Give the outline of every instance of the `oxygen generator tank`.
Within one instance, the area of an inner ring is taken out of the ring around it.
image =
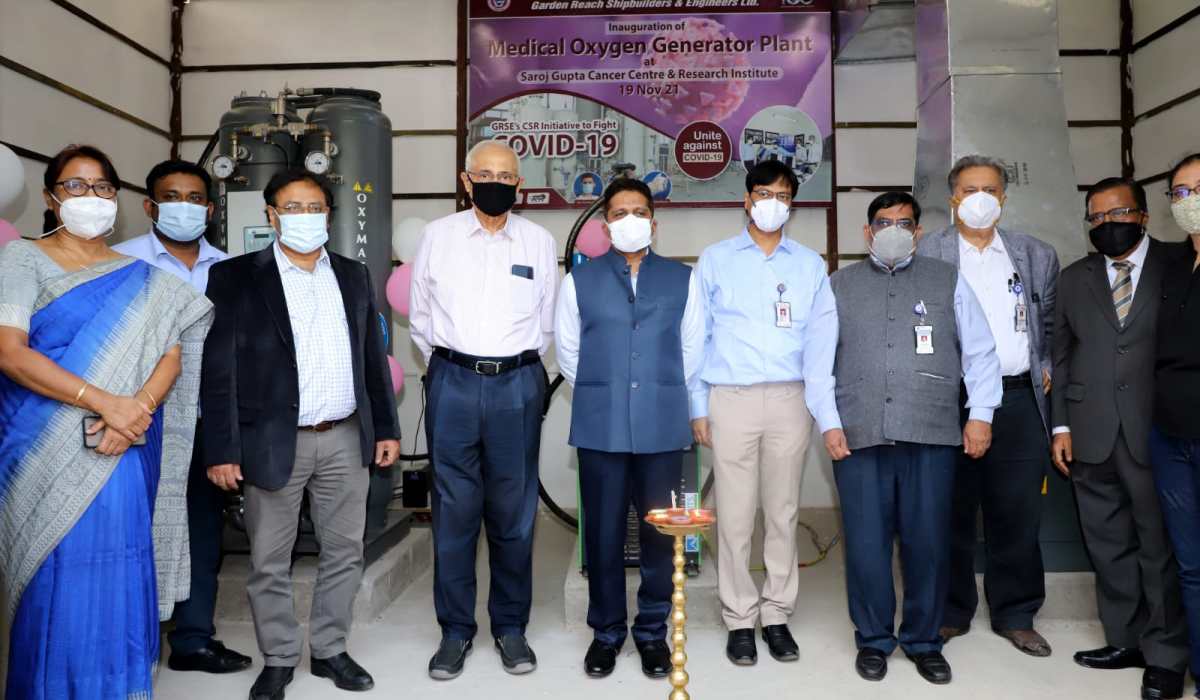
[[[219,137],[211,167],[216,181],[216,226],[210,229],[214,234],[209,241],[233,256],[266,248],[273,240],[273,233],[264,210],[263,190],[274,175],[300,163],[301,153],[299,145],[285,132],[269,134],[265,140],[235,133],[240,128],[274,122],[277,99],[265,96],[243,96],[232,99],[230,110],[220,118]],[[287,122],[302,122],[294,108],[289,105],[284,115]],[[237,153],[232,151],[236,141]]]
[[[378,94],[366,91],[335,89],[313,89],[316,94],[330,94],[312,109],[307,118],[310,129],[302,144],[306,167],[319,171],[325,151],[331,152],[331,162],[324,165],[330,169],[335,208],[331,218],[329,247],[333,251],[366,264],[375,290],[377,307],[387,320],[391,316],[385,293],[386,282],[391,272],[392,200],[392,137],[390,120],[382,111]],[[332,148],[324,147],[327,136],[332,138]]]

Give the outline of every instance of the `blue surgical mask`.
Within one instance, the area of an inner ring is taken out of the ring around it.
[[[204,232],[207,226],[208,207],[187,202],[171,202],[157,203],[158,215],[155,225],[158,231],[175,242],[187,243],[197,240]]]
[[[325,244],[328,240],[327,213],[277,214],[280,227],[280,242],[287,247],[299,253],[305,254],[313,252]]]

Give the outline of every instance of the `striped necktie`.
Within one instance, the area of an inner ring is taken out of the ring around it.
[[[1131,273],[1133,263],[1126,261],[1119,261],[1111,263],[1116,271],[1116,277],[1112,287],[1112,298],[1115,310],[1119,323],[1123,328],[1130,309],[1133,293],[1133,287]]]

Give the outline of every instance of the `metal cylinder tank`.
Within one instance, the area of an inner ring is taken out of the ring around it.
[[[335,208],[331,218],[329,246],[331,250],[364,263],[368,266],[376,294],[376,304],[386,319],[390,319],[390,309],[385,298],[385,285],[391,269],[392,203],[392,140],[390,119],[383,113],[377,94],[372,100],[368,92],[363,95],[333,95],[325,98],[308,114],[307,121],[311,127],[322,127],[309,132],[301,145],[301,158],[310,153],[324,151],[326,130],[331,133],[333,142],[330,178],[334,193]]]
[[[262,192],[275,174],[301,164],[302,152],[298,144],[286,133],[273,133],[265,139],[234,133],[241,128],[273,122],[276,99],[265,96],[243,96],[232,99],[230,110],[221,116],[215,157],[232,156],[236,158],[236,168],[227,177],[214,166],[217,193],[215,219],[219,224],[212,229],[212,243],[234,256],[268,246],[274,238],[266,216]],[[302,122],[294,108],[288,106],[285,116],[288,122]],[[236,139],[237,153],[233,154],[233,144]]]

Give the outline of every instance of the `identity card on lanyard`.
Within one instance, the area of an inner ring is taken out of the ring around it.
[[[779,294],[779,300],[775,302],[775,325],[779,328],[792,328],[792,319],[790,311],[790,302],[783,301],[782,297],[787,288],[783,282],[778,284],[776,289]]]
[[[914,307],[914,313],[920,318],[920,323],[914,326],[915,340],[915,351],[917,355],[930,355],[934,354],[934,349],[932,337],[933,330],[933,326],[926,323],[927,313],[927,309],[922,299]]]
[[[1009,281],[1009,289],[1015,296],[1014,319],[1014,331],[1018,333],[1028,333],[1028,320],[1027,307],[1024,301],[1023,292],[1023,286],[1017,273],[1014,273],[1013,277]]]

